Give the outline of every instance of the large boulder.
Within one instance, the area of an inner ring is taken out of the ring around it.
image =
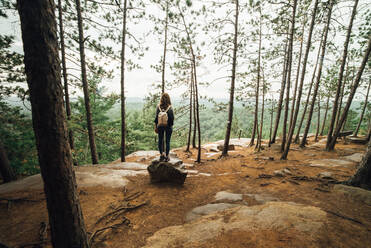
[[[269,202],[263,205],[258,205],[249,207],[245,206],[238,206],[213,213],[199,218],[191,222],[182,225],[166,227],[158,231],[152,236],[147,239],[145,248],[182,247],[323,247],[322,241],[326,239],[324,230],[326,223],[326,212],[317,207],[309,206],[287,202]]]
[[[351,198],[353,200],[359,201],[371,206],[371,191],[366,190],[358,187],[349,186],[341,184],[336,184],[333,189],[335,193],[336,192],[339,193]]]
[[[187,176],[187,172],[182,169],[182,165],[181,164],[177,165],[170,160],[169,162],[161,162],[158,160],[153,160],[151,164],[149,165],[147,169],[149,173],[151,182],[153,183],[164,182],[168,182],[177,184],[181,185],[185,183],[184,182]]]

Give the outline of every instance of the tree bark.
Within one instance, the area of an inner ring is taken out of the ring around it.
[[[190,92],[189,99],[190,97],[189,108],[189,130],[188,134],[187,145],[186,152],[190,152],[191,133],[192,131],[192,114],[193,108],[192,104],[193,86],[194,82],[193,77],[193,66],[191,66],[191,78],[189,88]]]
[[[162,87],[161,85],[162,93],[166,92],[165,91],[165,78],[166,60],[167,45],[167,41],[168,23],[168,7],[169,3],[168,0],[166,0],[166,7],[165,11],[166,15],[165,19],[164,42],[163,58],[162,61]]]
[[[265,98],[264,85],[265,81],[264,76],[264,72],[262,71],[263,80],[262,89],[262,107],[260,121],[259,135],[258,136],[257,145],[256,147],[258,152],[260,152],[261,148],[262,134],[263,125],[264,121],[264,116]]]
[[[279,100],[277,106],[277,112],[275,122],[275,126],[273,132],[272,138],[270,143],[275,143],[276,138],[279,125],[282,108],[282,104],[283,100],[285,87],[286,86],[286,82],[287,68],[286,70],[287,64],[287,57],[288,51],[287,53],[288,40],[286,40],[285,45],[284,51],[285,53],[284,58],[284,62],[282,75],[282,79],[280,93]]]
[[[4,147],[0,139],[0,173],[5,183],[16,180],[17,178],[15,173],[10,164]]]
[[[369,90],[370,92],[371,79],[369,79],[369,82],[366,95],[364,105],[362,109],[362,110],[359,122],[358,123],[357,127],[354,133],[354,136],[357,137],[362,121],[364,117],[364,115],[368,102]]]
[[[298,85],[300,72],[301,63],[302,51],[303,45],[304,35],[306,20],[305,20],[304,20],[302,28],[302,38],[300,42],[300,45],[298,63],[297,72],[295,80],[294,93],[292,101],[290,119],[290,125],[289,130],[291,127],[292,124],[293,126],[293,119],[295,107],[295,103],[297,94]],[[306,19],[306,17],[304,18]]]
[[[84,44],[85,40],[83,30],[83,23],[82,19],[81,12],[80,0],[75,0],[76,4],[77,17],[79,37],[79,44],[80,56],[81,68],[82,82],[84,95],[84,99],[86,115],[88,132],[90,148],[92,161],[93,164],[98,164],[98,156],[96,148],[94,131],[91,112],[90,105],[90,99],[88,86],[86,69],[85,54],[85,48]]]
[[[120,149],[121,153],[121,162],[125,162],[126,144],[126,122],[125,95],[125,64],[126,60],[125,55],[126,39],[126,35],[127,13],[127,0],[124,0],[123,13],[122,39],[121,42],[121,78],[120,82],[121,90],[121,94],[120,98],[121,102],[121,145]]]
[[[326,150],[328,151],[332,150],[331,147],[333,132],[335,124],[335,119],[337,114],[339,97],[342,84],[343,74],[347,56],[348,50],[348,45],[350,40],[351,32],[353,24],[354,16],[355,18],[358,2],[358,0],[355,0],[350,20],[349,26],[348,26],[346,39],[344,43],[344,49],[338,78],[337,89],[334,101],[332,116],[327,136]]]
[[[330,0],[329,4],[329,8],[327,16],[327,19],[324,32],[324,36],[321,51],[320,61],[319,64],[319,68],[317,76],[313,94],[308,115],[307,121],[302,140],[300,144],[300,147],[305,147],[307,141],[307,137],[311,123],[314,107],[320,82],[323,65],[326,50],[328,33],[334,2],[334,0]]]
[[[60,39],[62,66],[64,84],[65,104],[66,111],[67,115],[67,120],[70,121],[71,119],[71,110],[69,96],[68,84],[67,73],[66,65],[65,52],[64,33],[63,22],[63,18],[62,5],[61,0],[58,0],[58,4],[59,22],[59,29]],[[69,139],[69,143],[72,150],[74,149],[74,145],[73,132],[71,128],[68,128]]]
[[[321,136],[323,135],[325,124],[327,116],[329,106],[329,102],[330,96],[328,93],[326,104],[324,118],[322,124],[320,135]]]
[[[232,71],[231,80],[230,95],[229,106],[228,119],[226,133],[224,143],[224,147],[222,152],[222,156],[226,156],[228,155],[228,151],[230,136],[233,117],[234,101],[235,80],[236,76],[237,51],[238,47],[237,39],[238,35],[238,27],[239,5],[239,0],[235,0],[235,10],[234,31],[234,44],[232,62]]]
[[[259,25],[259,37],[258,56],[258,60],[257,77],[257,81],[255,93],[255,104],[254,119],[254,123],[251,138],[249,146],[253,146],[254,144],[255,136],[257,132],[258,120],[259,99],[260,76],[261,68],[261,23],[261,8],[259,7],[260,16]],[[259,144],[257,144],[256,149],[258,145]]]
[[[315,137],[314,141],[317,142],[318,142],[318,138],[320,127],[320,106],[321,98],[319,97],[317,104],[318,102],[318,106],[317,106],[318,108],[317,115],[318,113],[317,118],[317,125]]]
[[[197,122],[198,123],[197,119],[196,110],[196,97],[195,90],[195,86],[193,83],[194,90],[192,98],[193,98],[193,113],[194,119],[193,130],[192,143],[192,147],[195,148],[197,147],[196,144],[197,126]],[[193,67],[192,65],[192,69],[193,71]],[[194,77],[193,75],[192,73],[192,77]]]
[[[361,65],[359,69],[355,80],[352,86],[352,88],[348,99],[343,112],[339,121],[339,123],[336,128],[334,134],[330,139],[331,141],[328,147],[329,152],[330,151],[334,149],[336,142],[336,140],[340,132],[342,126],[345,122],[349,109],[359,84],[362,75],[370,54],[371,48],[371,36],[370,34],[369,38],[366,51],[365,52]]]
[[[63,104],[63,93],[61,81],[61,70],[58,55],[58,44],[54,2],[46,0],[18,0],[17,2],[21,23],[24,52],[24,61],[31,102],[33,126],[35,133],[40,168],[43,179],[51,230],[52,244],[54,248],[77,247],[82,248],[89,247],[82,213],[77,192],[75,175],[72,164],[72,158],[69,144]]]
[[[304,120],[307,110],[309,103],[310,97],[314,82],[316,73],[321,50],[323,39],[324,31],[321,36],[321,39],[318,51],[315,65],[312,76],[308,91],[306,101],[304,107],[304,108],[300,122],[298,127],[297,130],[296,136],[294,140],[294,143],[298,144],[299,143],[300,133]]]
[[[292,58],[293,44],[293,40],[295,29],[295,18],[296,14],[297,0],[294,0],[291,22],[291,28],[289,44],[288,63],[288,73],[286,89],[285,110],[284,114],[283,127],[282,137],[281,152],[284,152],[286,143],[287,122],[288,116],[289,107],[290,101],[289,103],[290,93],[291,78]],[[291,140],[290,142],[287,143],[291,143]]]
[[[347,184],[352,186],[361,187],[366,189],[370,189],[371,187],[371,140],[369,140],[366,152],[361,161],[356,172],[346,183]]]
[[[274,104],[274,100],[272,95],[271,104],[272,104],[271,106],[270,121],[270,127],[269,138],[268,147],[272,146],[271,145],[272,136],[273,126],[273,120]]]

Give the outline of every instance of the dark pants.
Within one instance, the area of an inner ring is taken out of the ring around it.
[[[170,155],[169,154],[170,148],[170,141],[172,133],[172,127],[159,127],[158,130],[158,138],[159,136],[158,143],[158,148],[160,152],[161,156],[163,153],[163,147],[164,133],[166,134],[166,156]]]

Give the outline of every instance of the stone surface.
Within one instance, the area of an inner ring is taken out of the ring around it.
[[[234,139],[230,139],[229,144],[231,145],[243,147],[248,147],[249,144],[251,140],[250,138],[243,138],[237,139],[239,138],[232,138]],[[220,145],[224,145],[224,140],[220,140],[214,143],[216,143],[216,144]]]
[[[208,158],[213,157],[213,156],[221,154],[218,152],[214,152],[212,153],[205,153],[207,159]]]
[[[337,166],[347,167],[349,168],[354,166],[354,163],[346,160],[336,159],[322,159],[320,160],[310,160],[309,162],[309,166],[320,167],[339,167]]]
[[[148,165],[140,163],[132,162],[123,162],[119,163],[111,164],[98,165],[97,167],[101,168],[116,169],[136,170],[146,170],[148,166]]]
[[[333,187],[334,192],[340,193],[353,199],[354,200],[360,201],[366,204],[371,206],[371,191],[366,190],[358,187],[354,187],[340,184],[338,184]]]
[[[218,145],[219,144],[213,143],[209,143],[211,144],[206,144],[201,147],[205,149],[209,152],[219,152]]]
[[[333,174],[333,173],[325,171],[326,172],[322,172],[317,175],[319,178],[326,179],[334,179]]]
[[[152,236],[147,239],[145,248],[184,247],[204,247],[207,243],[208,247],[229,247],[218,243],[218,238],[222,235],[228,235],[235,234],[239,236],[243,233],[244,236],[253,240],[260,240],[252,247],[268,247],[273,242],[279,243],[282,236],[290,235],[290,247],[321,247],[321,242],[326,232],[323,231],[326,224],[326,213],[317,207],[308,206],[285,202],[270,202],[263,205],[251,206],[252,207],[240,206],[213,213],[200,218],[184,225],[172,226],[161,229]],[[237,247],[250,247],[243,243],[243,239],[237,239],[242,243],[232,243]],[[229,242],[238,242],[236,239]],[[281,247],[286,247],[283,242]]]
[[[252,198],[259,203],[263,203],[262,204],[269,202],[275,201],[279,201],[279,199],[270,195],[266,194],[248,194],[246,195]]]
[[[187,172],[182,169],[179,168],[168,162],[164,162],[152,161],[152,162],[148,167],[147,169],[150,175],[151,182],[153,183],[164,182],[168,182],[177,184],[181,185],[185,183],[184,182],[187,176]]]
[[[151,158],[157,156],[159,156],[159,151],[153,150],[149,150],[151,151],[137,151],[130,154],[126,156],[126,158],[135,157],[140,157]]]
[[[178,166],[183,164],[183,161],[175,157],[169,156],[170,160],[166,163],[168,163],[173,166]],[[154,159],[153,159],[151,163],[158,163],[160,162],[160,158],[159,156],[157,157]]]
[[[238,204],[222,203],[216,203],[214,204],[209,204],[202,206],[197,207],[187,213],[186,217],[186,221],[189,222],[199,218],[206,215],[220,211],[238,206],[240,206]]]
[[[343,158],[350,161],[358,163],[361,162],[362,159],[364,155],[363,153],[356,153],[348,156],[344,156]]]
[[[217,193],[216,192],[215,199],[217,201],[231,201],[229,202],[241,201],[242,199],[242,194],[231,193],[226,191],[222,191]]]

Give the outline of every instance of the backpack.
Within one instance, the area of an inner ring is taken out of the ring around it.
[[[162,110],[159,105],[158,107],[160,112],[158,114],[158,122],[157,126],[160,127],[160,126],[165,127],[168,125],[168,116],[167,112],[170,108],[171,106],[170,104],[166,110]]]

